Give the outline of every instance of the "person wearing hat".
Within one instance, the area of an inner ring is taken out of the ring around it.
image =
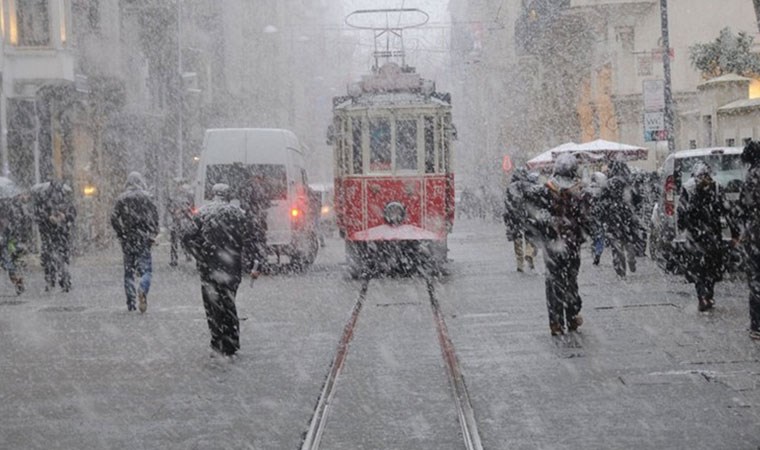
[[[147,309],[147,296],[150,288],[152,275],[152,257],[151,250],[159,231],[158,210],[147,188],[142,176],[139,172],[132,172],[128,175],[124,192],[118,196],[111,216],[111,224],[121,244],[123,254],[124,270],[124,284],[128,311],[134,311],[136,296],[140,312],[144,313]],[[139,277],[139,286],[135,289],[135,277]]]
[[[230,203],[231,190],[228,185],[220,183],[213,186],[213,201],[199,209],[187,233],[183,237],[185,244],[195,257],[201,280],[201,292],[211,338],[210,345],[214,352],[230,357],[236,354],[240,347],[239,334],[239,322],[235,302],[236,295],[244,269],[253,279],[258,277],[257,263],[250,252],[253,233],[244,212],[241,208]]]
[[[695,284],[698,300],[698,310],[702,312],[713,308],[715,303],[714,294],[714,284],[722,280],[723,270],[723,256],[724,252],[722,234],[721,218],[727,218],[729,213],[724,199],[713,178],[710,166],[700,161],[695,164],[692,170],[692,176],[684,184],[677,209],[678,229],[683,230],[686,236],[686,252],[688,256],[686,263],[686,280]],[[738,239],[738,231],[732,227],[731,233],[734,238]]]
[[[580,249],[586,235],[590,234],[590,215],[584,192],[586,187],[578,175],[578,164],[574,155],[564,154],[557,158],[554,168],[554,173],[544,186],[537,187],[538,191],[529,193],[529,210],[528,228],[534,236],[538,236],[543,252],[546,269],[545,289],[550,331],[553,336],[561,335],[566,331],[575,331],[584,323],[580,313],[582,305],[577,279],[579,274],[581,260]]]
[[[537,249],[533,244],[530,236],[526,229],[525,220],[526,213],[525,208],[525,197],[526,191],[534,185],[529,179],[529,174],[525,168],[519,166],[512,175],[510,183],[505,192],[503,219],[506,227],[506,236],[508,241],[513,242],[514,251],[516,259],[517,271],[523,272],[526,261],[530,270],[534,270],[534,260],[537,254]]]
[[[740,204],[742,211],[743,232],[741,238],[746,256],[746,270],[749,287],[749,301],[750,323],[749,335],[752,339],[760,340],[760,141],[751,141],[744,148],[741,157],[742,162],[749,166],[745,177],[745,181],[740,196]]]

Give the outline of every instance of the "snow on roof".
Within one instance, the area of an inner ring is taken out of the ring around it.
[[[732,102],[728,104],[722,106],[718,108],[718,112],[725,112],[732,111],[740,109],[752,108],[756,108],[760,107],[760,98],[753,99],[745,99]]]
[[[709,86],[721,83],[734,82],[749,82],[753,81],[749,78],[738,75],[738,74],[731,73],[724,75],[718,77],[712,78],[698,85],[698,88],[703,87]]]
[[[685,150],[678,151],[673,154],[673,157],[677,159],[708,156],[712,154],[716,154],[720,153],[725,154],[741,154],[744,148],[738,147],[711,147],[709,148],[704,148]]]

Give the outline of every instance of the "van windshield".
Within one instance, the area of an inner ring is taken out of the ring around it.
[[[676,160],[676,171],[681,174],[678,178],[681,184],[678,189],[691,177],[692,170],[695,164],[700,161],[704,162],[710,166],[713,172],[713,177],[718,184],[722,187],[725,192],[738,192],[745,175],[746,169],[742,163],[739,154],[731,155],[722,155],[718,154],[699,157],[685,158]]]
[[[237,163],[232,164],[219,164],[207,166],[204,194],[204,199],[209,200],[213,199],[212,187],[218,183],[224,183],[229,185],[233,193],[233,198],[239,199],[246,188],[248,183],[254,181],[258,182],[269,200],[285,200],[287,196],[287,184],[286,169],[284,165],[268,164],[252,164],[248,165]]]

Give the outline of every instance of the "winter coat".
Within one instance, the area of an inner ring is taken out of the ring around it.
[[[140,253],[152,245],[159,231],[158,210],[146,188],[141,176],[133,171],[128,178],[126,189],[117,199],[111,215],[111,224],[125,252],[134,253]]]
[[[605,231],[609,238],[622,243],[629,244],[637,242],[640,235],[641,225],[636,211],[641,199],[630,178],[624,174],[618,174],[608,179],[606,185],[601,193],[601,208],[604,212],[602,219]]]
[[[709,278],[718,282],[722,277],[724,266],[725,249],[723,244],[721,218],[726,218],[729,213],[722,195],[718,190],[716,184],[711,178],[707,181],[700,183],[692,176],[684,185],[681,194],[677,211],[678,219],[678,228],[685,232],[687,243],[686,253],[687,257],[686,266],[686,276],[688,281],[693,282],[700,278]],[[738,235],[733,229],[731,234]]]
[[[752,165],[746,174],[744,183],[741,190],[739,202],[741,212],[740,214],[740,221],[743,226],[742,239],[745,250],[750,257],[760,258],[760,162]]]
[[[508,240],[512,241],[519,238],[528,231],[526,221],[527,221],[526,202],[526,193],[534,185],[527,179],[516,174],[507,188],[505,193],[503,218],[506,228],[506,232]]]
[[[244,212],[241,208],[216,198],[212,203],[203,206],[194,217],[191,227],[183,237],[184,244],[196,258],[199,271],[204,279],[212,279],[222,284],[235,285],[240,283],[243,270],[250,271],[254,266],[254,259],[250,251],[252,247],[251,240],[252,233]]]
[[[73,199],[73,191],[68,185],[57,181],[52,181],[36,185],[33,189],[34,216],[39,228],[40,232],[49,236],[54,235],[64,239],[68,239],[73,229],[77,213]]]
[[[194,199],[191,192],[183,190],[178,190],[168,199],[167,206],[167,215],[169,226],[176,231],[180,231],[187,227],[187,226],[192,219],[192,213],[194,206]]]
[[[528,226],[533,229],[535,234],[540,237],[548,251],[557,252],[577,252],[584,241],[586,235],[591,233],[589,205],[584,196],[585,184],[576,178],[557,175],[553,175],[545,185],[529,192],[527,209],[529,217]]]

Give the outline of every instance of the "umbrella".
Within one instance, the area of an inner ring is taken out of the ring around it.
[[[24,191],[16,185],[13,181],[6,177],[0,177],[0,199],[5,199],[12,198],[20,194]]]
[[[648,156],[648,149],[646,148],[599,139],[589,142],[565,147],[561,149],[553,149],[552,152],[555,158],[561,153],[569,153],[578,155],[585,159],[592,161],[613,161],[618,160],[627,161],[646,160]]]
[[[526,167],[531,170],[538,170],[549,169],[553,167],[554,163],[553,152],[560,152],[567,148],[578,145],[573,142],[567,142],[544,152],[526,162]]]

